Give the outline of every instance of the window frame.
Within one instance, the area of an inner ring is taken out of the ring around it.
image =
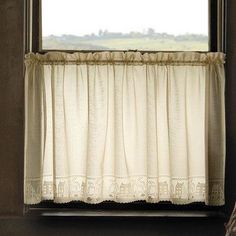
[[[189,212],[193,214],[201,212],[206,214],[207,217],[224,217],[226,206],[208,206],[203,203],[193,203],[185,205],[175,205],[170,202],[148,203],[144,201],[138,201],[130,203],[121,204],[119,203],[106,201],[98,204],[90,204],[77,201],[73,201],[68,203],[58,204],[51,201],[44,201],[36,205],[28,205],[24,204],[24,214],[34,215],[37,211],[41,216],[43,211],[53,210],[57,212],[65,212],[78,210],[82,210],[95,212],[120,211],[127,212],[131,210],[139,212],[142,217],[148,216],[148,211],[153,212],[158,211],[173,212],[175,217],[175,212]],[[209,51],[214,52],[226,52],[226,34],[227,0],[209,0]],[[40,39],[42,38],[41,23],[41,0],[25,0],[25,53],[33,52],[34,53],[41,53],[43,54],[54,50],[42,50],[42,44]],[[69,53],[80,52],[100,52],[103,50],[55,50],[57,51],[61,51]],[[160,52],[158,51],[140,51],[142,53],[146,53]],[[128,50],[111,50],[114,51],[122,51],[126,52]],[[170,52],[169,50],[164,52]],[[136,213],[135,217],[137,217]],[[177,218],[178,214],[176,214]]]
[[[26,0],[26,37],[25,35],[26,41],[26,47],[25,52],[44,53],[52,51],[59,51],[71,53],[76,52],[100,52],[104,50],[57,50],[59,49],[52,50],[48,50],[42,49],[42,17],[41,0]],[[227,0],[208,0],[209,10],[209,30],[208,34],[209,38],[209,52],[226,52],[226,13]],[[154,53],[159,51],[157,50],[153,50],[148,51],[140,50],[105,50],[108,51],[138,51],[142,53]],[[202,53],[207,52],[205,51],[201,51]],[[171,51],[165,51],[163,52],[171,52]],[[173,53],[178,51],[172,51]]]

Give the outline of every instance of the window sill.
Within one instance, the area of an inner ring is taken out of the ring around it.
[[[184,211],[162,210],[96,210],[98,209],[91,210],[81,209],[79,210],[75,209],[53,208],[54,209],[46,208],[35,208],[31,207],[33,208],[29,208],[25,216],[48,217],[117,217],[142,218],[148,218],[146,217],[153,218],[191,218],[225,218],[225,214],[221,211]]]

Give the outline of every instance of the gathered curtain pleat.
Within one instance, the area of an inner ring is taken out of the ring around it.
[[[220,53],[196,53],[190,52],[164,53],[116,52],[82,53],[66,53],[52,52],[44,55],[31,53],[26,55],[25,92],[25,179],[24,200],[26,204],[35,204],[45,200],[51,200],[62,203],[78,200],[90,203],[97,203],[108,200],[122,203],[143,200],[149,202],[170,201],[176,204],[185,204],[193,202],[203,202],[209,205],[224,205],[225,134],[224,99],[224,55]]]

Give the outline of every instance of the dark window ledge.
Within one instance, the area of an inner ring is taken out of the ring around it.
[[[154,218],[161,218],[165,217],[174,218],[225,218],[225,214],[221,211],[196,211],[198,210],[190,211],[184,211],[162,210],[106,210],[108,209],[102,210],[94,209],[92,210],[82,209],[78,209],[50,208],[36,208],[30,207],[25,215],[25,216],[48,217],[136,217],[134,218],[140,217],[147,218],[145,217]]]

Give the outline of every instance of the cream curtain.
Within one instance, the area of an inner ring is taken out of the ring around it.
[[[224,205],[225,128],[224,107],[224,55],[220,53],[198,53],[186,52],[168,53],[110,52],[65,54],[67,53],[52,52],[44,55],[30,54],[26,55],[25,94],[25,182],[24,199],[26,204],[34,204],[47,199],[61,203],[78,200],[90,203],[97,203],[108,200],[124,203],[139,200],[150,202],[169,201],[176,204],[185,204],[193,202],[204,202],[210,205]]]

